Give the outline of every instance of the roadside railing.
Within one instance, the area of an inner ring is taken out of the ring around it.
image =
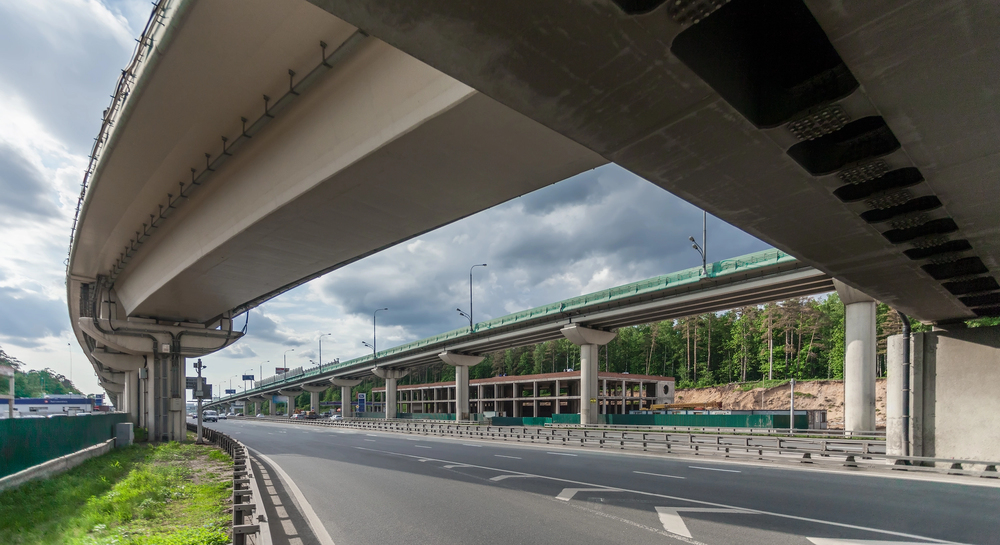
[[[895,456],[887,454],[885,440],[830,437],[785,437],[778,435],[756,435],[720,433],[697,433],[671,430],[659,431],[608,430],[604,429],[477,425],[435,421],[350,419],[342,420],[304,420],[264,416],[264,420],[295,424],[349,428],[411,434],[490,440],[536,443],[551,445],[627,449],[640,449],[645,452],[688,455],[704,455],[802,463],[816,466],[829,465],[876,470],[931,472],[994,478],[1000,477],[996,469],[1000,462],[992,461]]]
[[[746,435],[758,435],[787,437],[810,436],[873,440],[884,440],[886,436],[885,430],[869,431],[850,431],[834,429],[818,429],[756,428],[717,427],[695,426],[657,426],[598,424],[590,426],[585,426],[578,424],[547,423],[543,426],[547,428],[570,429],[595,429],[619,431],[668,431],[694,433],[704,433]]]
[[[232,529],[233,545],[246,545],[248,536],[261,536],[260,525],[254,523],[254,516],[255,512],[263,513],[263,509],[258,507],[252,500],[260,501],[260,497],[249,461],[249,456],[245,445],[223,433],[203,426],[202,431],[203,438],[217,445],[233,459],[233,487],[232,504],[233,510]],[[188,430],[197,433],[197,424],[187,423]],[[251,540],[256,545],[262,544],[262,540]]]

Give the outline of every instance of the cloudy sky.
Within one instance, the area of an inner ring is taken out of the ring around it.
[[[466,322],[454,309],[468,307],[468,269],[474,263],[488,263],[475,271],[475,316],[477,321],[700,264],[700,258],[687,241],[689,234],[700,238],[701,212],[655,186],[611,164],[577,176],[420,237],[332,273],[273,300],[250,313],[248,336],[235,346],[205,359],[210,381],[227,386],[231,377],[250,370],[268,375],[286,358],[290,368],[319,360],[317,339],[324,333],[323,360],[354,358],[367,352],[360,342],[371,340],[372,310],[385,306],[391,310],[379,313],[378,346],[387,347],[460,327]],[[128,60],[151,7],[148,1],[46,0],[0,0],[0,347],[34,368],[49,367],[69,377],[72,360],[74,381],[85,392],[99,392],[95,375],[70,333],[64,279],[69,232],[87,157],[117,76]],[[720,221],[709,217],[709,259],[716,260],[764,249],[767,245]]]

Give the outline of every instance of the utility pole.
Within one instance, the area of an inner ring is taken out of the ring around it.
[[[197,406],[197,427],[196,444],[203,444],[202,433],[203,416],[202,413],[202,398],[203,394],[202,377],[202,370],[206,368],[199,357],[194,366],[197,371],[197,379],[194,392],[195,394]]]

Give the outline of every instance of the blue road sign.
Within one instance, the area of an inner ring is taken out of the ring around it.
[[[366,393],[357,393],[358,401],[358,412],[365,412],[366,398]]]
[[[225,392],[227,394],[236,394],[236,389],[226,389]]]
[[[242,375],[242,380],[245,381],[254,381],[254,375],[250,374],[252,375]]]

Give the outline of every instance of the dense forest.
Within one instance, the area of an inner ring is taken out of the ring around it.
[[[8,354],[0,347],[0,364],[15,368],[15,396],[19,398],[41,397],[45,394],[81,394],[68,378],[49,369],[24,371],[25,364],[16,358]],[[6,378],[0,384],[0,393],[7,394],[9,386]]]
[[[621,373],[659,375],[676,377],[678,388],[704,387],[722,384],[794,379],[842,379],[844,352],[844,307],[836,293],[820,298],[796,298],[760,306],[753,306],[619,329],[615,340],[600,349],[600,370]],[[470,378],[546,373],[579,367],[579,348],[566,340],[557,340],[488,354],[482,363],[470,369]],[[901,332],[902,325],[898,315],[884,303],[877,304],[877,371],[879,378],[886,375],[886,338]],[[454,369],[442,363],[415,370],[399,381],[399,385],[454,381]],[[968,321],[969,326],[1000,325],[1000,318],[985,318]],[[369,392],[382,382],[373,378],[362,383],[356,391]],[[339,388],[325,392],[324,400],[339,400]],[[297,406],[308,407],[309,395],[297,398]],[[914,321],[913,331],[922,331],[930,328]]]

